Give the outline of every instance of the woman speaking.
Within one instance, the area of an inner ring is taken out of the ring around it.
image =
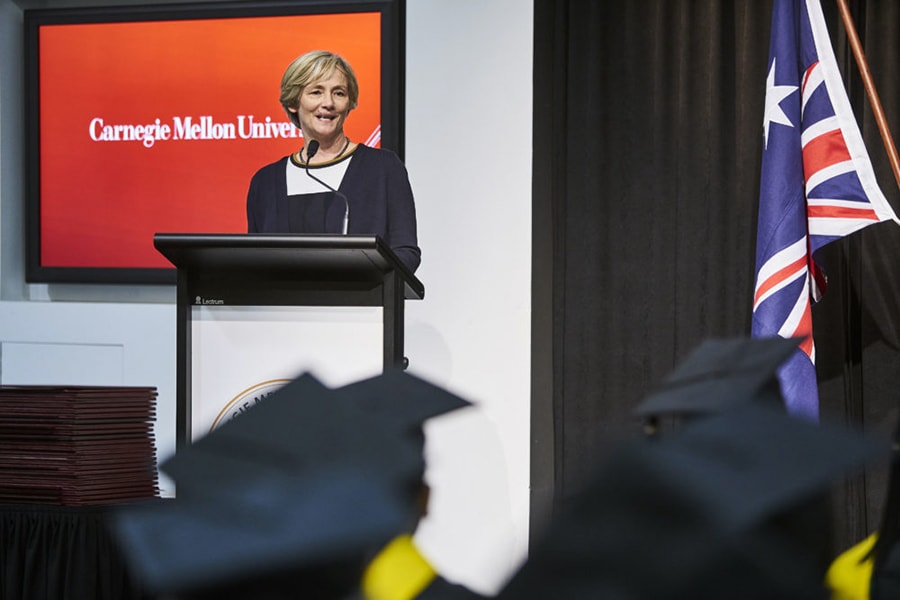
[[[328,51],[312,51],[297,58],[288,66],[282,78],[280,101],[293,124],[301,130],[305,145],[298,151],[258,170],[251,179],[247,199],[248,233],[341,233],[378,235],[387,243],[404,265],[414,272],[419,266],[421,254],[418,244],[414,198],[405,166],[394,152],[365,146],[352,141],[344,134],[344,122],[358,103],[359,86],[352,68],[342,57]]]

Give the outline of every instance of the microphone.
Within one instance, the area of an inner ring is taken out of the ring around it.
[[[309,170],[309,166],[311,159],[318,151],[320,144],[317,140],[310,140],[307,145],[307,157],[305,165],[305,171],[308,176],[322,185],[342,199],[345,205],[345,210],[342,231],[342,235],[347,235],[348,231],[349,217],[349,203],[347,197],[339,191],[313,175]]]

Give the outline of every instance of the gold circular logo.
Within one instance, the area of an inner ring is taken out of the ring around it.
[[[273,379],[256,384],[242,391],[228,402],[222,409],[214,420],[210,428],[211,432],[223,424],[230,421],[239,416],[282,387],[292,380],[288,379]]]

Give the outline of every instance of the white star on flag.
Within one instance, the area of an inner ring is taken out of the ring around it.
[[[773,59],[771,67],[767,77],[765,103],[764,126],[764,148],[767,148],[770,123],[772,122],[792,127],[794,126],[789,119],[780,106],[780,103],[788,96],[798,89],[798,86],[788,85],[775,85],[775,59]]]

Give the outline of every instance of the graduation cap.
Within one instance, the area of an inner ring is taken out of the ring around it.
[[[783,407],[783,398],[776,374],[777,370],[797,348],[800,339],[768,338],[743,338],[707,340],[691,353],[634,411],[641,418],[655,418],[666,416],[693,417],[711,414],[730,406],[752,401],[764,402]]]
[[[336,389],[338,397],[351,409],[360,411],[369,418],[379,419],[400,432],[418,434],[427,420],[456,410],[471,406],[470,402],[451,392],[424,379],[399,369],[390,369],[381,374]]]
[[[176,482],[179,495],[205,493],[216,489],[217,481],[224,479],[256,478],[259,473],[297,473],[330,465],[351,463],[370,470],[391,481],[404,484],[419,477],[424,468],[422,453],[411,441],[399,435],[385,422],[370,419],[309,373],[302,375],[267,397],[242,414],[184,448],[159,466]]]
[[[312,597],[320,599],[339,598],[356,589],[367,557],[405,526],[408,510],[391,485],[382,478],[351,466],[337,466],[328,470],[320,469],[289,477],[265,473],[253,481],[221,481],[211,502],[192,495],[116,512],[111,528],[124,554],[129,570],[143,589],[155,594],[177,594],[182,597],[249,598]]]
[[[635,440],[618,448],[595,476],[550,525],[523,566],[500,595],[500,599],[561,598],[711,598],[784,599],[822,598],[826,562],[819,555],[828,525],[828,511],[822,509],[831,483],[876,457],[886,455],[886,445],[839,426],[810,423],[763,404],[747,403],[687,424],[668,437]]]
[[[416,447],[416,455],[422,459],[420,476],[407,490],[414,523],[409,526],[411,532],[420,519],[427,515],[430,501],[430,488],[425,479],[425,438],[424,425],[427,420],[470,406],[470,402],[451,392],[426,380],[399,369],[389,369],[379,375],[350,384],[335,390],[338,402],[344,403],[348,409],[361,415],[364,420],[379,423],[391,430],[395,431],[398,438],[405,440]]]
[[[224,585],[232,591],[252,583],[255,591],[298,576],[321,587],[336,565],[349,565],[350,580],[362,574],[362,552],[378,550],[390,537],[409,530],[420,517],[418,499],[425,462],[420,441],[406,433],[431,417],[469,404],[464,400],[412,375],[390,371],[336,391],[325,386],[310,374],[301,375],[248,410],[183,449],[160,466],[177,484],[178,498],[167,507],[122,514],[116,527],[134,569],[148,588],[161,591],[202,590]]]

